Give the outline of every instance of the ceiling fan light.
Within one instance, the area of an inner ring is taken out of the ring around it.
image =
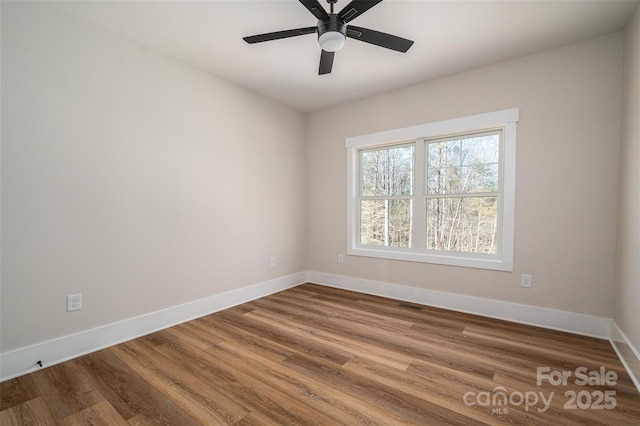
[[[319,36],[318,40],[320,45],[322,49],[328,52],[335,52],[343,48],[345,43],[346,39],[345,35],[338,31],[327,31]]]

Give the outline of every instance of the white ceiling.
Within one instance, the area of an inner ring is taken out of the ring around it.
[[[242,40],[243,36],[299,27],[314,26],[317,19],[296,0],[220,1],[147,1],[82,1],[49,3],[73,15],[240,85],[251,89],[305,112],[312,111],[382,92],[609,33],[624,29],[638,1],[418,1],[386,0],[354,20],[352,24],[401,36],[415,41],[413,47],[404,54],[350,39],[336,55],[332,74],[317,76],[320,51],[315,34],[251,45]],[[339,0],[335,11],[341,10],[349,1]],[[319,0],[328,8],[326,0]]]

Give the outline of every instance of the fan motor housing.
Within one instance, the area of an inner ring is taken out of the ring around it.
[[[327,32],[337,32],[342,33],[346,38],[347,32],[347,25],[339,19],[337,14],[329,13],[330,21],[318,21],[318,39],[323,34]]]

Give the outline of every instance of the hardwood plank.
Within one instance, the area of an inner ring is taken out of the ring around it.
[[[265,301],[273,301],[273,305],[280,306],[284,312],[295,312],[299,315],[309,316],[309,314],[318,311],[324,314],[316,314],[320,317],[319,319],[328,320],[342,318],[352,321],[358,321],[364,324],[382,327],[386,329],[401,331],[413,325],[413,322],[401,319],[391,318],[387,316],[364,311],[356,307],[352,307],[352,304],[346,305],[328,301],[314,299],[312,307],[309,307],[309,301],[301,298],[293,298],[278,294]]]
[[[149,345],[154,346],[158,346],[165,343],[169,342],[173,339],[169,333],[171,327],[166,329],[162,330],[137,338],[142,341],[143,341]]]
[[[316,424],[332,424],[331,419],[324,414],[314,410],[294,399],[288,398],[277,390],[261,382],[251,375],[243,373],[239,366],[242,361],[238,360],[228,363],[220,357],[216,357],[216,347],[196,353],[181,345],[173,344],[167,344],[158,348],[164,355],[178,363],[182,362],[184,367],[205,378],[209,383],[214,383],[252,412],[256,412],[274,422],[281,424],[309,425]]]
[[[61,424],[67,426],[73,426],[81,424],[96,426],[128,426],[128,424],[106,400],[97,404],[65,418]]]
[[[471,362],[493,366],[494,368],[501,367],[505,369],[520,372],[527,374],[535,370],[535,365],[540,365],[535,359],[528,357],[523,358],[511,354],[507,351],[503,350],[494,350],[484,345],[481,345],[466,338],[464,340],[447,338],[440,336],[432,337],[412,330],[406,333],[406,337],[418,341],[428,344],[421,355],[417,358],[427,361],[438,362],[438,360],[443,361],[442,357],[450,354],[453,357],[459,356],[464,358]]]
[[[520,343],[538,346],[546,346],[549,340],[553,338],[554,344],[554,348],[561,349],[563,353],[579,354],[583,355],[588,354],[593,357],[599,356],[607,358],[610,358],[610,343],[606,340],[583,336],[572,335],[568,333],[563,333],[553,330],[547,330],[534,327],[528,327],[515,334],[513,329],[492,329],[485,327],[481,327],[474,325],[469,325],[464,328],[465,333],[487,334],[490,329],[492,336],[504,339],[514,343]]]
[[[58,421],[63,419],[68,416],[91,406],[104,400],[104,396],[96,390],[94,386],[80,370],[76,364],[77,360],[56,365],[33,373],[33,380],[54,418]]]
[[[231,326],[242,329],[255,335],[275,342],[295,352],[304,351],[310,356],[316,357],[341,366],[353,356],[350,352],[310,340],[295,334],[284,331],[279,327],[274,327],[268,324],[253,321],[244,315],[232,315],[222,311],[216,318]]]
[[[136,417],[141,422],[168,424],[182,422],[186,424],[196,424],[181,409],[168,399],[156,388],[133,369],[131,365],[122,361],[114,352],[119,346],[91,354],[80,359],[81,367],[85,373],[99,390],[122,417],[128,421]],[[144,344],[142,340],[137,340],[140,344]]]
[[[304,375],[312,377],[330,386],[336,387],[364,401],[371,401],[390,413],[414,424],[443,423],[447,422],[462,425],[478,424],[477,422],[448,408],[423,400],[405,392],[396,390],[376,381],[341,368],[333,366],[327,363],[296,354],[284,361],[284,365]]]
[[[56,425],[57,423],[51,413],[47,404],[42,398],[39,397],[4,410],[0,412],[0,424],[3,426],[15,426],[20,425],[24,426],[47,425]]]
[[[352,354],[368,358],[382,363],[394,368],[403,370],[407,368],[414,358],[382,347],[369,344],[362,341],[357,342],[352,339],[335,334],[336,333],[326,332],[316,328],[283,320],[274,315],[259,310],[255,310],[244,315],[249,318],[258,320],[261,323],[267,324],[280,329],[287,333],[299,336],[307,340],[316,342],[322,345],[336,348]]]
[[[190,322],[188,323],[184,323],[166,330],[168,335],[172,337],[172,342],[176,338],[189,339],[192,344],[202,350],[207,349],[214,346],[222,340],[221,338],[211,333],[207,332],[201,328],[196,326],[194,322]]]
[[[251,412],[236,423],[234,426],[281,426],[279,423],[272,421],[268,418],[260,415],[259,413],[255,413]]]
[[[0,383],[0,411],[2,411],[24,403],[40,396],[36,386],[31,375],[25,375],[18,378]]]
[[[210,317],[203,317],[193,322],[195,326],[206,332],[214,335],[222,340],[239,342],[251,348],[252,351],[260,354],[265,358],[278,361],[286,358],[291,355],[294,351],[272,340],[257,336],[242,329],[233,326],[227,322],[221,321],[217,321]]]
[[[314,318],[318,321],[326,321],[330,319],[335,315],[332,311],[331,313],[316,306],[312,307],[302,305],[297,303],[299,299],[291,299],[276,294],[265,298],[252,301],[250,305],[256,309],[262,309],[272,312],[276,312],[281,315],[294,319],[301,315]]]
[[[310,298],[312,299],[337,300],[348,304],[362,298],[362,294],[357,292],[339,289],[326,286],[322,286],[307,283],[297,287],[293,288],[291,293],[295,294],[299,292],[309,291],[315,294]]]
[[[617,367],[619,363],[606,356],[604,352],[599,353],[589,352],[582,350],[576,350],[574,346],[562,349],[562,358],[558,360],[558,348],[555,344],[553,348],[547,345],[548,337],[536,336],[529,336],[527,339],[522,336],[515,336],[511,339],[506,338],[509,334],[503,332],[484,329],[479,329],[476,327],[466,327],[463,332],[462,336],[484,341],[484,343],[492,347],[505,347],[515,353],[526,353],[534,355],[543,362],[547,359],[554,360],[559,363],[569,363],[605,365],[609,369]]]
[[[200,376],[189,373],[180,363],[173,362],[156,351],[170,343],[154,348],[150,347],[139,341],[131,341],[113,348],[114,354],[124,361],[170,401],[177,406],[192,419],[193,424],[208,424],[212,423],[225,424],[231,424],[248,414],[248,410],[228,396],[219,388],[204,380]],[[186,424],[183,419],[180,424]]]
[[[448,328],[456,330],[461,330],[468,326],[474,321],[483,321],[476,318],[469,318],[470,315],[456,312],[452,316],[450,311],[434,307],[414,303],[410,303],[394,300],[386,300],[382,302],[377,301],[373,302],[368,298],[364,298],[351,305],[367,312],[369,312],[400,320],[411,321],[415,325],[436,326],[440,328]],[[419,310],[403,307],[406,305],[411,305],[419,308]]]
[[[236,360],[242,360],[235,364],[246,373],[253,375],[264,383],[277,389],[291,397],[325,413],[340,424],[361,424],[385,426],[391,424],[405,423],[402,419],[393,416],[376,406],[357,399],[333,387],[329,387],[318,381],[306,376],[300,375],[279,363],[266,360],[248,351],[243,347],[230,342],[224,342],[216,347],[216,356],[228,363],[232,363]]]

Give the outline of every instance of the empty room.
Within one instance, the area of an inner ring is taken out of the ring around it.
[[[518,1],[290,0],[228,1],[0,1],[0,425],[572,425],[640,425],[640,2],[634,0]]]

